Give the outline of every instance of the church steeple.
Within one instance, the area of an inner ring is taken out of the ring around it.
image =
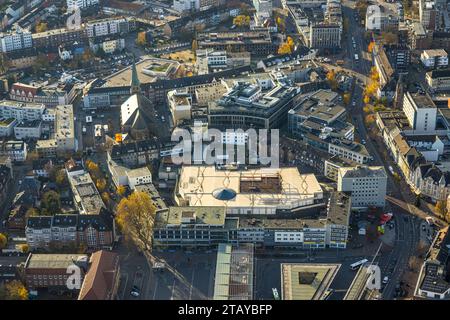
[[[132,95],[141,93],[140,82],[138,78],[138,75],[135,63],[133,58],[132,70],[132,74],[130,86],[130,94]]]

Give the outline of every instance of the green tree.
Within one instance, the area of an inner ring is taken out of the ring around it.
[[[56,171],[55,180],[55,181],[59,187],[63,187],[68,186],[68,180],[67,175],[65,169],[60,169]]]
[[[53,215],[58,214],[61,212],[61,208],[60,197],[58,193],[54,191],[49,191],[45,193],[44,194],[41,200],[41,215]]]

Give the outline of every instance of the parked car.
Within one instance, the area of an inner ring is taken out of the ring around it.
[[[135,284],[132,288],[131,293],[130,291],[130,295],[132,295],[134,297],[139,297],[140,295],[140,291],[139,289]]]

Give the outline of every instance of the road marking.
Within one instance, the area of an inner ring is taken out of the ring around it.
[[[156,277],[155,286],[153,294],[153,299],[151,300],[156,300],[155,297],[156,299],[156,295],[158,284],[158,279],[159,281],[158,277]]]
[[[125,273],[121,275],[125,277],[125,283],[123,289],[122,296],[122,300],[124,300],[125,293],[126,291],[126,287],[128,280],[128,273]]]
[[[174,300],[174,296],[175,284],[176,279],[175,277],[173,281],[172,288],[171,296],[170,300]]]
[[[189,299],[190,300],[191,300],[193,287],[193,283],[195,274],[195,270],[193,267],[192,274],[192,275],[190,283]]]

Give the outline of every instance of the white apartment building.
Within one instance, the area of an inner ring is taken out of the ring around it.
[[[2,144],[0,151],[0,155],[5,155],[10,157],[12,161],[17,162],[22,162],[26,160],[27,156],[27,145],[25,142],[21,141],[8,141]]]
[[[128,180],[128,184],[131,190],[133,190],[139,185],[147,184],[152,183],[152,176],[150,171],[147,167],[144,167],[140,168],[134,169],[127,171],[126,175],[127,175]]]
[[[371,158],[367,151],[367,149],[362,145],[354,142],[337,140],[332,142],[328,144],[328,153],[333,156],[336,155],[344,159],[350,160],[360,164],[364,164]]]
[[[347,167],[338,169],[338,173],[337,190],[340,192],[349,192],[351,195],[352,208],[357,209],[363,209],[371,206],[380,207],[384,207],[385,203],[387,180],[387,175],[383,167],[356,166],[358,167]]]
[[[26,121],[18,123],[14,128],[14,132],[15,138],[19,140],[28,139],[38,139],[41,137],[42,129],[42,121],[40,120],[34,120],[32,121]]]
[[[425,29],[428,30],[434,30],[436,25],[436,19],[438,15],[438,13],[435,5],[435,1],[431,0],[419,0],[419,16],[420,22]]]
[[[253,4],[257,12],[266,12],[271,13],[273,8],[273,5],[272,0],[253,0]]]
[[[442,49],[434,49],[432,50],[424,50],[421,54],[420,59],[423,65],[427,68],[435,68],[444,67],[444,68],[448,66],[448,55],[446,51]]]
[[[99,4],[99,0],[67,0],[67,8],[77,7],[81,9],[84,9],[89,7],[94,6]]]
[[[436,125],[437,109],[435,105],[431,99],[427,94],[422,94],[416,93],[406,92],[403,99],[403,110],[410,124],[413,129],[413,134],[430,134],[435,132]]]
[[[181,92],[177,90],[172,90],[167,93],[167,99],[170,111],[172,115],[173,123],[176,124],[181,121],[191,119],[191,113],[192,107],[191,102],[192,98],[189,94],[185,92]]]
[[[26,121],[41,120],[43,114],[45,110],[45,104],[30,103],[26,103],[9,100],[2,100],[0,103],[0,118],[14,118],[19,121]]]
[[[366,12],[365,23],[365,29],[369,31],[384,31],[387,27],[397,25],[398,23],[398,19],[394,12],[387,11],[386,9],[381,7],[378,5],[369,5]]]
[[[114,53],[116,51],[117,51],[121,50],[125,48],[125,40],[122,38],[118,39],[106,41],[105,40],[102,44],[102,48],[103,50],[106,54]]]
[[[190,11],[195,11],[200,9],[200,1],[198,0],[174,0],[173,3],[173,9],[179,12]]]
[[[74,126],[74,122],[73,105],[60,105],[56,107],[55,126],[55,138],[57,146],[57,151],[77,151],[77,145],[75,137]]]
[[[14,32],[10,33],[0,34],[0,52],[9,52],[29,48],[31,48],[33,45],[31,32],[24,30]]]
[[[128,21],[124,18],[119,18],[117,19],[109,19],[87,22],[86,28],[87,34],[89,38],[96,37],[104,36],[124,32],[129,32],[129,25]]]

